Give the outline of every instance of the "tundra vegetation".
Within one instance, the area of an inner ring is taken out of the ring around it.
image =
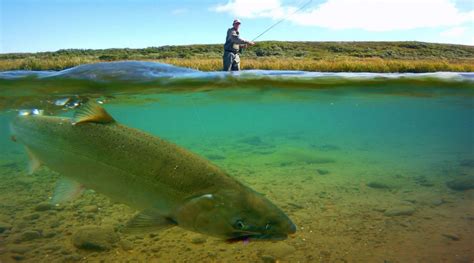
[[[447,71],[474,72],[474,46],[417,42],[296,42],[264,41],[249,49],[245,49],[242,55],[242,69],[251,69],[296,70],[331,72],[424,72]],[[222,44],[217,44],[150,47],[141,49],[118,48],[97,50],[87,49],[64,49],[53,52],[19,53],[0,54],[0,70],[60,70],[87,63],[131,60],[152,61],[165,63],[207,71],[221,70],[222,64]]]

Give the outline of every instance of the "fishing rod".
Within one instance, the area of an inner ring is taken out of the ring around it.
[[[307,2],[298,9],[293,12],[287,16],[281,19],[272,25],[260,34],[250,41],[252,41],[253,42],[269,31],[276,26],[289,18],[295,14],[303,10],[310,5],[313,0],[310,0]]]
[[[311,4],[313,0],[310,0],[307,2],[299,8],[287,16],[286,16],[275,23],[273,24],[257,36],[253,39],[250,41],[253,42],[269,31],[276,26],[289,18],[298,12],[302,11],[303,10]],[[245,48],[241,48],[240,51],[241,55],[243,53]]]

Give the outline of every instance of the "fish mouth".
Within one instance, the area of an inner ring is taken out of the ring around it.
[[[286,234],[277,234],[261,233],[249,232],[251,233],[245,232],[235,232],[233,236],[233,237],[226,239],[227,243],[232,243],[242,241],[274,241],[283,240],[287,239],[288,235]]]

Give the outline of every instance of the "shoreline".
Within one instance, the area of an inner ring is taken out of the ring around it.
[[[474,72],[474,46],[429,43],[408,41],[404,42],[299,42],[277,41],[264,41],[251,48],[244,50],[241,56],[241,69],[295,70],[323,72],[361,72],[384,73],[423,73],[443,71],[454,72]],[[166,46],[143,48],[139,49],[119,48],[94,50],[90,49],[66,49],[53,52],[21,53],[0,54],[0,71],[15,70],[61,70],[84,64],[100,62],[127,61],[149,61],[158,62],[205,71],[219,71],[222,67],[222,45],[218,44],[198,45]]]
[[[389,73],[420,73],[443,72],[474,72],[474,61],[466,60],[456,60],[452,61],[448,60],[391,60],[376,58],[357,59],[349,58],[326,60],[319,60],[270,57],[272,58],[250,58],[242,57],[241,70],[292,70],[312,72],[346,72]],[[130,61],[138,61],[134,59],[128,60],[117,60],[79,59],[26,59],[4,60],[0,59],[0,71],[25,70],[39,71],[50,70],[58,71],[86,64],[105,62]],[[218,58],[205,58],[201,59],[191,58],[169,58],[167,59],[144,59],[140,61],[164,63],[176,66],[194,69],[207,72],[212,71],[220,71],[222,66],[222,59]]]

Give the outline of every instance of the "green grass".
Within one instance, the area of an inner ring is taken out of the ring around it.
[[[245,50],[242,56],[242,68],[247,69],[284,69],[291,70],[324,71],[379,72],[422,72],[445,71],[461,71],[474,72],[474,46],[426,43],[420,42],[287,42],[267,41],[258,43],[253,47]],[[221,70],[222,45],[208,45],[167,46],[138,49],[115,49],[93,50],[71,49],[52,52],[0,54],[0,70],[13,70],[17,69],[32,70],[60,70],[82,64],[104,61],[138,60],[155,61],[204,70]]]

